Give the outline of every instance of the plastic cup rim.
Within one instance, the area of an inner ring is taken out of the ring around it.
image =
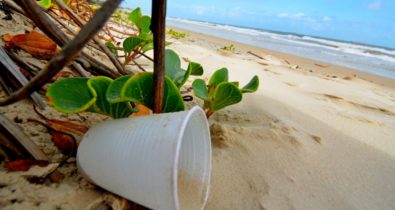
[[[176,209],[176,210],[180,210],[180,202],[178,194],[178,170],[181,146],[183,142],[182,140],[184,135],[184,132],[191,116],[196,112],[200,112],[204,114],[203,110],[199,107],[198,106],[194,106],[189,110],[182,123],[179,135],[177,138],[177,142],[175,155],[175,159],[173,167],[173,178],[172,176],[173,184],[173,194],[174,202]],[[205,205],[204,204],[207,200],[209,192],[208,191],[210,189],[205,189],[207,190],[204,200],[203,206]],[[211,170],[209,170],[208,173],[208,177],[212,176],[211,175]],[[207,185],[209,186],[210,184],[210,179],[209,177]],[[210,166],[211,164],[211,155],[209,158]],[[206,120],[205,122],[206,126],[208,126],[208,122]],[[209,154],[211,154],[211,151],[209,151]]]

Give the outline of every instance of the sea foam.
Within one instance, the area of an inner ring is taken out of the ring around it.
[[[198,21],[176,18],[167,18],[168,25],[202,33],[219,37],[263,48],[299,56],[355,69],[395,79],[395,49],[381,47],[329,39],[318,37],[288,33],[271,31],[260,29],[248,28],[223,24]]]

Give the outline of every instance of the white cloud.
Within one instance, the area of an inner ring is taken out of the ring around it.
[[[279,17],[287,17],[290,15],[287,13],[280,13],[276,15]]]
[[[301,12],[299,12],[292,15],[292,16],[296,18],[301,18],[305,16],[305,14]]]
[[[260,17],[265,16],[269,16],[269,14],[268,14],[263,11],[259,11],[247,10],[240,7],[235,7],[224,9],[226,8],[220,8],[212,6],[194,5],[175,5],[171,7],[174,9],[186,11],[190,11],[192,14],[200,16],[211,16],[213,15],[223,17],[231,18],[235,18],[245,16],[256,16]]]
[[[224,10],[220,11],[220,15],[226,17],[238,17],[246,13],[247,12],[243,9],[239,7],[235,7],[227,10]]]
[[[303,12],[299,12],[297,13],[291,14],[284,12],[277,14],[277,17],[286,18],[301,18],[305,17],[305,14]]]
[[[327,22],[331,21],[332,19],[332,18],[328,16],[324,16],[322,19],[322,21]]]
[[[202,15],[208,12],[212,12],[214,8],[210,7],[198,6],[193,6],[191,9],[192,12],[197,15]]]
[[[371,2],[366,6],[370,9],[373,10],[377,10],[381,8],[382,4],[381,0],[375,0]]]

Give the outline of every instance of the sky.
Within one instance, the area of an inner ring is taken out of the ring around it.
[[[167,16],[174,17],[220,23],[248,27],[302,34],[363,43],[387,47],[395,49],[395,0],[186,0],[167,0]],[[130,8],[141,7],[145,14],[150,14],[151,10],[151,0],[125,0],[122,5]]]

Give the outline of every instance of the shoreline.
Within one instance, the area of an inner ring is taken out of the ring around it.
[[[325,62],[318,61],[311,59],[289,54],[275,51],[246,44],[239,42],[233,41],[219,37],[214,36],[175,27],[171,26],[166,26],[167,30],[171,28],[177,31],[181,32],[186,33],[194,39],[200,39],[206,42],[210,42],[214,44],[219,44],[218,48],[219,47],[227,46],[231,44],[235,45],[236,51],[243,53],[252,52],[256,54],[263,54],[272,55],[279,58],[284,59],[290,63],[290,65],[297,65],[303,69],[312,70],[311,74],[318,73],[322,75],[326,75],[345,78],[346,77],[357,77],[360,79],[393,89],[395,89],[395,79],[389,78],[360,70],[332,64]],[[187,36],[184,40],[188,40]]]

